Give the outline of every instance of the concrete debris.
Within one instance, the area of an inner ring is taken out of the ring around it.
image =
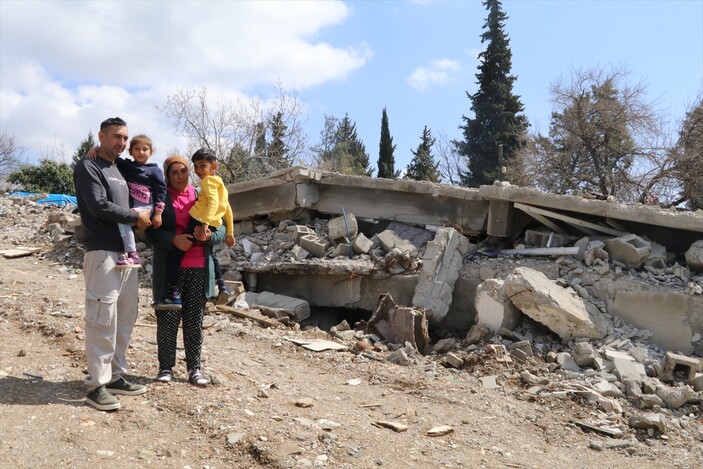
[[[518,323],[521,318],[521,311],[510,301],[503,288],[505,281],[498,279],[488,279],[476,287],[475,297],[476,319],[477,323],[485,326],[492,332],[496,332],[502,327],[509,330],[514,328]]]
[[[648,258],[652,249],[652,244],[637,235],[631,234],[627,234],[616,238],[605,240],[605,250],[609,255],[610,260],[615,263],[619,263],[626,268],[638,268],[642,266]]]
[[[429,343],[427,320],[424,311],[415,308],[398,306],[390,294],[384,294],[379,297],[378,305],[368,322],[367,330],[378,334],[390,342],[401,344],[409,343],[422,354]]]
[[[510,275],[505,280],[504,288],[512,303],[525,314],[536,321],[543,324],[566,340],[582,337],[586,337],[596,339],[604,337],[607,327],[606,321],[595,307],[559,286],[554,281],[550,280],[542,273],[529,268],[519,267]]]
[[[413,299],[412,304],[425,310],[430,323],[439,324],[447,314],[451,305],[454,286],[463,263],[463,258],[469,250],[471,244],[468,239],[453,228],[440,228],[435,235],[434,240],[428,243],[423,258],[423,265]]]
[[[703,270],[703,239],[694,242],[690,247],[685,253],[685,258],[686,262],[690,269],[695,270]]]
[[[639,430],[646,430],[653,429],[662,434],[666,433],[668,428],[666,418],[663,414],[649,412],[641,414],[634,415],[629,418],[628,423],[631,428]]]
[[[692,380],[701,369],[701,360],[686,356],[667,352],[664,357],[664,363],[661,375],[661,380],[670,382],[677,381],[685,381]]]

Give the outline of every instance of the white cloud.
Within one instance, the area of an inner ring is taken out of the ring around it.
[[[312,2],[200,1],[154,2],[102,1],[80,2],[31,2],[2,0],[0,26],[0,127],[14,135],[35,154],[58,140],[65,141],[70,152],[106,117],[119,115],[129,122],[131,133],[148,133],[164,153],[184,142],[173,134],[172,123],[155,108],[165,104],[166,97],[179,89],[194,89],[204,85],[214,94],[244,96],[248,92],[277,84],[301,90],[335,80],[343,80],[352,72],[365,65],[372,53],[366,44],[333,45],[319,39],[323,31],[343,22],[349,14],[348,6],[338,1]]]
[[[416,68],[407,78],[407,83],[412,87],[422,91],[426,90],[433,86],[439,86],[448,84],[454,82],[458,73],[463,69],[457,61],[446,59],[439,59],[432,62],[429,66],[425,67],[421,66]]]

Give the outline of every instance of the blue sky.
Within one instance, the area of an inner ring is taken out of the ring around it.
[[[97,133],[100,120],[117,114],[128,121],[131,134],[145,133],[155,139],[157,163],[174,147],[186,151],[185,140],[175,135],[172,121],[157,110],[175,90],[206,86],[213,97],[233,99],[271,93],[277,81],[295,88],[307,107],[305,128],[311,145],[318,142],[325,114],[342,118],[348,112],[366,146],[372,165],[376,168],[382,108],[387,107],[391,134],[396,145],[396,170],[407,167],[425,124],[437,136],[460,138],[461,115],[470,113],[466,92],[476,92],[477,54],[486,47],[479,40],[487,12],[479,1],[216,2],[49,2],[4,0],[0,2],[0,130],[15,136],[27,149],[25,160],[35,163],[40,155],[63,152],[68,159],[90,130]],[[551,108],[548,85],[561,77],[567,79],[573,70],[595,67],[623,66],[630,70],[630,81],[647,84],[648,96],[675,125],[703,87],[703,0],[542,1],[532,0],[505,0],[502,7],[509,17],[505,25],[513,55],[513,74],[517,76],[514,92],[520,96],[533,129],[547,130]]]

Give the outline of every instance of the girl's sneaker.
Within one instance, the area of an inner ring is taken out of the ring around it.
[[[132,252],[127,254],[124,258],[116,262],[116,266],[115,267],[119,269],[136,268],[140,268],[140,259],[137,252]]]

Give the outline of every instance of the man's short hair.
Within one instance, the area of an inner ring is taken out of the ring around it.
[[[114,118],[109,118],[103,121],[100,126],[100,131],[103,131],[105,128],[113,126],[118,126],[120,127],[127,126],[127,123],[122,119],[118,117],[112,117]]]
[[[206,147],[202,147],[193,154],[191,158],[192,162],[200,161],[204,160],[212,163],[217,161],[216,155],[215,155],[214,151]]]

